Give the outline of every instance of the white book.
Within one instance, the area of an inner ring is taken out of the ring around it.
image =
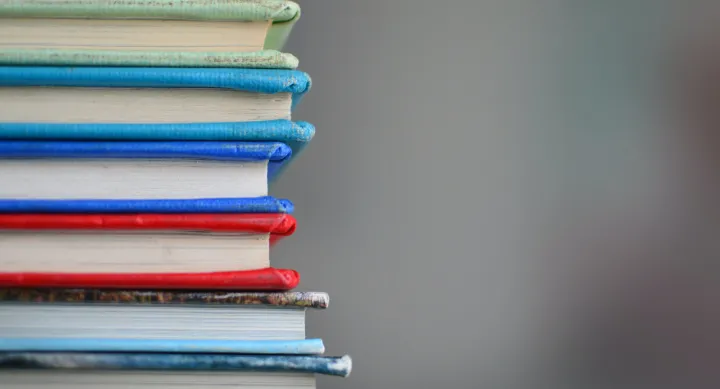
[[[306,309],[326,309],[329,301],[326,293],[312,292],[256,293],[200,292],[167,291],[163,292],[127,290],[123,291],[70,289],[34,290],[7,289],[0,298],[0,348],[6,339],[84,339],[129,340],[254,340],[302,340],[306,338],[305,327]]]

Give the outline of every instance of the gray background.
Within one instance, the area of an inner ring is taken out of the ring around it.
[[[332,298],[329,311],[309,313],[309,336],[324,338],[329,355],[351,354],[355,367],[350,379],[320,377],[320,388],[472,388],[505,386],[531,380],[537,385],[562,347],[561,321],[553,312],[551,287],[557,282],[557,268],[553,268],[553,243],[562,238],[562,223],[573,193],[591,190],[577,181],[593,185],[608,172],[631,183],[649,175],[628,172],[628,166],[641,169],[644,164],[622,162],[642,154],[626,130],[631,122],[639,129],[629,101],[619,102],[613,93],[622,82],[615,72],[628,69],[602,66],[597,62],[623,56],[622,48],[630,44],[622,28],[635,28],[648,9],[632,8],[643,2],[579,2],[507,0],[491,1],[366,0],[362,1],[300,1],[304,13],[285,49],[299,56],[302,69],[311,74],[315,85],[294,113],[294,119],[312,122],[317,128],[316,138],[273,188],[271,194],[295,201],[298,232],[273,250],[273,266],[297,268],[302,274],[301,289],[327,291]],[[625,198],[633,186],[614,183],[610,194]],[[613,153],[586,153],[578,144],[600,145]],[[617,52],[587,51],[587,47],[617,48]],[[596,166],[591,180],[583,166]],[[613,143],[612,134],[623,133],[619,143]],[[604,70],[611,72],[599,77],[590,77]]]

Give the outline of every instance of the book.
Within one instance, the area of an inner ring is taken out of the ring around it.
[[[306,122],[294,122],[284,119],[249,122],[189,123],[155,123],[147,124],[103,123],[43,123],[3,122],[0,117],[0,139],[71,140],[154,141],[244,141],[279,142],[288,145],[292,150],[291,158],[298,156],[315,134],[315,126]]]
[[[62,123],[69,124],[94,123],[149,124],[242,122],[290,119],[292,109],[309,89],[312,82],[307,74],[294,70],[165,68],[71,67],[40,67],[0,66],[0,123]]]
[[[95,339],[89,345],[96,348],[100,344],[116,346],[115,342],[122,341],[135,342],[134,344],[122,343],[121,347],[145,345],[145,352],[167,344],[139,344],[142,340],[289,341],[306,340],[305,315],[307,309],[325,309],[328,305],[328,294],[316,292],[257,293],[166,291],[69,289],[0,289],[0,350],[15,339],[80,340],[85,347],[89,341],[81,339]],[[284,343],[285,348],[303,346],[308,352],[308,344]],[[317,353],[321,348],[321,343],[313,342],[310,350]],[[31,343],[31,347],[43,346],[47,352],[48,343]],[[276,347],[284,344],[264,343]],[[22,345],[15,344],[15,349]]]
[[[295,219],[287,214],[9,214],[0,214],[0,285],[9,286],[52,287],[174,288],[195,288],[199,287],[236,289],[285,290],[297,286],[298,274],[291,270],[271,269],[269,261],[269,246],[280,238],[292,234],[295,229]]]
[[[46,141],[6,141],[0,141],[0,177],[4,178],[0,190],[0,199],[53,200],[150,200],[236,198],[262,197],[268,195],[268,181],[290,157],[292,149],[281,143],[253,142],[118,142]]]
[[[0,287],[12,287],[35,288],[45,287],[56,288],[77,288],[81,287],[94,288],[136,289],[193,290],[285,291],[293,289],[298,285],[300,277],[296,270],[269,268],[257,270],[203,273],[36,273],[0,272]]]
[[[66,214],[70,213],[87,214],[130,214],[145,213],[168,214],[199,213],[283,213],[292,214],[294,210],[293,203],[285,199],[278,199],[268,196],[250,198],[217,198],[195,199],[123,200],[97,200],[89,199],[67,200],[0,199],[0,213],[53,213]]]
[[[0,64],[51,65],[223,67],[295,68],[298,61],[294,56],[279,52],[287,39],[293,26],[300,16],[300,8],[295,2],[279,0],[144,0],[122,1],[94,0],[2,0],[0,6]]]
[[[336,357],[316,356],[197,354],[97,353],[61,353],[5,352],[0,354],[0,377],[4,388],[26,388],[28,384],[38,387],[63,388],[76,387],[80,384],[96,387],[106,385],[127,387],[147,385],[150,381],[165,388],[231,386],[247,386],[255,388],[270,387],[314,387],[314,374],[321,374],[346,377],[352,372],[352,359],[348,356]]]

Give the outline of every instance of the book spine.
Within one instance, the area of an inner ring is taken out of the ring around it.
[[[265,268],[258,270],[231,272],[199,273],[175,273],[113,274],[105,273],[101,274],[53,273],[0,273],[0,287],[45,288],[92,288],[115,289],[161,289],[184,290],[232,290],[263,291],[285,291],[293,289],[298,285],[300,278],[299,273],[294,270],[286,269]]]

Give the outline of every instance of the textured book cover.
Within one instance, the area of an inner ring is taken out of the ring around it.
[[[280,52],[300,15],[300,8],[297,3],[283,0],[237,0],[229,1],[207,0],[144,0],[122,1],[94,0],[1,0],[0,5],[0,18],[131,19],[150,19],[215,21],[273,21],[265,40],[264,51],[243,53],[227,52],[189,52],[117,51],[84,50],[80,49],[66,50],[0,49],[0,64],[15,65],[115,66],[159,66],[204,67],[295,68],[299,62],[294,56]]]
[[[172,370],[225,371],[260,371],[273,372],[280,371],[323,374],[346,377],[350,374],[352,367],[351,357],[297,356],[240,355],[204,354],[144,354],[122,353],[33,353],[27,352],[21,353],[8,352],[0,354],[0,369],[51,369],[74,370],[92,369],[105,370]]]
[[[292,150],[285,144],[269,142],[216,142],[206,141],[190,142],[176,141],[158,142],[154,141],[140,142],[63,141],[11,140],[2,140],[0,144],[0,159],[17,158],[100,159],[181,159],[231,161],[239,162],[250,161],[268,161],[268,179],[272,179],[278,173],[283,164],[287,162],[292,154]]]
[[[149,124],[117,123],[18,123],[0,122],[0,139],[30,139],[99,140],[186,141],[251,141],[284,143],[292,147],[294,153],[311,140],[316,132],[314,126],[306,122],[297,122],[282,119],[268,121],[201,123],[153,123]]]
[[[288,200],[266,196],[254,198],[224,198],[192,199],[132,200],[95,200],[91,199],[75,200],[52,200],[0,199],[0,213],[56,213],[65,214],[69,213],[86,214],[130,214],[145,213],[168,214],[199,213],[286,213],[291,214],[294,210],[293,204]]]
[[[292,157],[296,157],[315,135],[315,127],[309,123],[284,120],[271,120],[269,121],[212,123],[166,123],[144,124],[96,123],[16,123],[0,122],[0,139],[72,140],[153,141],[220,141],[231,142],[236,141],[275,142],[284,143],[292,149]]]
[[[185,353],[189,354],[202,353],[249,354],[315,355],[323,354],[325,349],[321,339],[289,340],[235,340],[225,339],[219,340],[197,339],[108,339],[86,338],[3,338],[0,333],[0,352],[142,352],[165,353]]]
[[[290,214],[275,214],[0,214],[0,231],[31,230],[60,231],[64,230],[127,231],[183,231],[231,233],[271,233],[271,244],[276,242],[279,238],[293,234],[297,223]],[[258,270],[230,272],[196,273],[91,274],[55,273],[0,273],[0,286],[7,287],[54,288],[160,289],[257,290],[275,291],[292,289],[299,284],[299,275],[295,270],[267,268]]]
[[[288,269],[264,268],[266,269],[230,272],[196,273],[102,273],[95,274],[89,273],[0,273],[0,287],[19,288],[90,288],[107,289],[188,290],[263,291],[287,291],[293,289],[299,284],[300,276],[297,271]]]
[[[106,304],[119,305],[198,305],[247,306],[256,306],[260,305],[276,307],[326,309],[329,304],[329,298],[327,293],[317,292],[295,292],[273,293],[243,292],[204,292],[170,291],[116,290],[88,289],[52,289],[0,288],[0,303],[27,303],[40,304],[77,303],[102,305]]]
[[[0,214],[0,233],[4,230],[83,230],[106,231],[181,231],[271,234],[278,237],[291,235],[296,227],[296,219],[289,214],[275,214],[122,214]]]
[[[305,73],[297,70],[235,69],[226,68],[218,69],[177,68],[87,67],[46,67],[0,66],[0,86],[11,87],[17,86],[64,87],[143,88],[216,88],[268,94],[289,93],[293,94],[293,105],[297,104],[311,86],[311,78]]]

